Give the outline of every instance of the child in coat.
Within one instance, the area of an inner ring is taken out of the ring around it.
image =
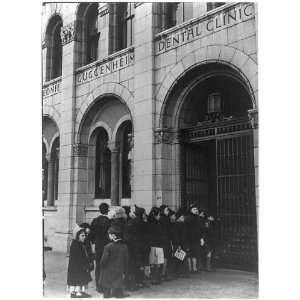
[[[152,284],[161,284],[161,273],[160,271],[164,263],[164,249],[163,251],[164,243],[164,235],[162,226],[160,222],[159,223],[160,217],[160,211],[158,207],[153,207],[150,212],[149,217],[149,234],[150,232],[149,239],[150,245],[149,262],[151,269]]]
[[[104,248],[103,254],[100,263],[101,270],[100,274],[99,285],[103,290],[104,294],[104,298],[116,297],[117,298],[122,298],[125,296],[123,292],[124,286],[124,280],[128,267],[128,260],[129,258],[127,245],[123,242],[122,237],[122,231],[118,226],[114,225],[109,228],[108,232],[111,242],[107,244]]]
[[[91,297],[89,294],[85,293],[88,284],[91,280],[90,271],[90,266],[88,253],[85,244],[84,245],[86,235],[85,233],[85,229],[80,227],[76,224],[76,225],[73,231],[73,238],[70,248],[70,252],[68,268],[67,279],[67,284],[69,288],[71,298],[84,298]]]

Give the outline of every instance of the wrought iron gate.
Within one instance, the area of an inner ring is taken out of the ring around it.
[[[217,213],[220,220],[218,253],[220,258],[220,266],[251,270],[256,270],[257,266],[257,237],[256,214],[255,183],[254,157],[253,154],[253,138],[252,134],[248,134],[235,137],[217,139],[217,184],[218,194]]]
[[[188,206],[191,202],[197,203],[204,208],[208,209],[217,216],[217,263],[218,267],[234,268],[253,271],[257,271],[257,235],[254,158],[252,130],[248,123],[205,129],[195,129],[183,131],[184,144],[183,175],[183,198]]]

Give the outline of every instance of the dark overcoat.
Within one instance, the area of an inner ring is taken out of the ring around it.
[[[92,220],[91,227],[91,232],[90,236],[91,242],[95,244],[96,260],[100,260],[101,257],[103,252],[104,246],[108,243],[109,243],[108,233],[107,232],[111,222],[110,221],[108,217],[101,215]]]
[[[172,237],[171,232],[171,227],[172,225],[169,216],[163,215],[162,214],[159,221],[162,227],[162,233],[164,254],[166,257],[170,257],[171,253],[171,241]]]
[[[186,217],[186,222],[188,237],[188,241],[191,257],[196,257],[200,255],[201,246],[200,245],[200,239],[203,238],[204,234],[203,229],[204,231],[204,219],[200,217],[197,215],[190,214],[190,215]]]
[[[172,224],[172,239],[174,247],[174,253],[179,246],[185,251],[187,251],[189,248],[188,238],[186,224],[185,222],[174,222],[176,223]]]
[[[128,267],[128,246],[122,241],[120,240],[116,242],[111,242],[104,247],[104,249],[100,264],[101,269],[99,283],[100,287],[105,288],[124,288],[124,276],[127,271]]]
[[[165,244],[165,238],[162,226],[160,222],[153,218],[151,219],[149,218],[148,228],[149,232],[148,238],[149,236],[149,241],[150,247],[154,247],[163,248]]]
[[[84,243],[81,242],[77,240],[72,240],[72,242],[70,248],[70,252],[68,269],[67,278],[67,285],[72,286],[80,286],[87,285],[91,280],[90,272],[90,267],[88,254],[86,249]]]

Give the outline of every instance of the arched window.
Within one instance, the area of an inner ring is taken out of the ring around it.
[[[208,2],[207,5],[207,11],[209,11],[221,6],[227,3],[223,2]]]
[[[46,80],[50,80],[55,78],[61,76],[62,72],[62,49],[61,34],[62,20],[60,16],[56,15],[50,20],[46,32],[47,58],[46,63]]]
[[[180,2],[174,3],[170,2],[172,3],[165,3],[164,9],[165,11],[165,20],[163,20],[162,29],[165,30],[172,27],[180,24],[184,22],[193,18],[193,3],[191,2]]]
[[[42,144],[42,197],[43,201],[47,199],[47,190],[48,172],[48,162],[46,156],[46,147],[44,141]]]
[[[111,194],[111,153],[108,147],[108,136],[106,132],[103,128],[99,128],[96,139],[96,155],[95,178],[95,198],[101,199],[106,198],[110,198]]]
[[[115,5],[115,26],[112,38],[114,39],[113,52],[121,50],[130,46],[134,44],[134,14],[135,12],[134,3],[130,3],[124,2],[126,3],[119,3]]]
[[[53,187],[53,193],[54,199],[52,200],[57,200],[58,198],[58,191],[59,173],[59,138],[57,138],[54,142],[52,146],[51,158],[51,162],[53,165]],[[54,204],[53,202],[52,205]]]
[[[98,59],[98,45],[100,33],[99,34],[98,21],[98,3],[93,3],[93,4],[89,6],[88,10],[85,17],[85,27],[86,49],[86,63],[88,64]]]
[[[128,122],[125,127],[123,132],[122,141],[123,141],[121,145],[122,146],[121,150],[122,164],[122,179],[121,177],[122,183],[122,198],[130,198],[131,196],[131,191],[132,163],[131,165],[132,159],[132,129],[131,122]]]

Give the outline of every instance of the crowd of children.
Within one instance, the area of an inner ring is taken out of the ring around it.
[[[85,298],[91,296],[86,293],[87,285],[92,279],[90,273],[95,269],[96,290],[103,294],[104,298],[116,297],[121,298],[128,296],[124,291],[133,291],[154,284],[159,284],[165,280],[170,280],[180,277],[185,277],[202,270],[213,271],[212,262],[215,246],[215,219],[211,216],[207,216],[204,211],[200,211],[196,205],[192,205],[187,209],[179,209],[176,213],[167,206],[153,207],[148,216],[142,207],[118,207],[110,212],[107,203],[102,203],[99,207],[100,215],[92,221],[91,225],[84,223],[74,228],[74,238],[71,243],[69,260],[67,284],[72,298]]]

